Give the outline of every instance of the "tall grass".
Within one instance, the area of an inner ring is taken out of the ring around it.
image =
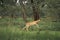
[[[22,31],[18,28],[13,27],[3,28],[0,27],[0,40],[60,40],[60,31],[39,31],[41,32],[37,31]]]
[[[16,19],[10,20],[12,23],[7,23],[9,22],[9,19],[5,18],[6,19],[1,19],[0,22],[0,40],[60,40],[60,31],[56,31],[46,30],[38,31],[40,30],[34,31],[36,30],[32,31],[25,31],[21,30],[22,28],[23,26],[24,28],[24,21],[21,19]],[[41,27],[39,28],[45,29],[47,29],[47,26],[50,30],[50,28],[55,26],[52,24],[56,24],[56,23],[49,22],[45,21],[42,20],[39,25]],[[12,24],[15,22],[16,24]],[[18,22],[20,24],[17,24]],[[57,23],[57,25],[58,24],[60,23]],[[29,18],[29,20],[30,20],[30,19]],[[44,27],[45,27],[46,28],[44,28]],[[31,30],[31,29],[30,28],[30,30]]]

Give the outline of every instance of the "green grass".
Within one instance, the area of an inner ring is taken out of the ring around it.
[[[7,18],[3,18],[5,19],[1,19],[0,22],[0,40],[60,40],[60,31],[57,31],[55,29],[60,26],[60,22],[53,22],[46,20],[42,19],[40,23],[39,24],[39,25],[42,30],[43,31],[36,30],[36,28],[33,30],[30,29],[29,31],[22,31],[22,27],[23,28],[25,23],[24,23],[23,19],[19,18],[8,21],[10,20]],[[33,20],[31,19],[27,19],[31,21]],[[12,24],[15,23],[17,24]],[[53,31],[54,29],[55,31]]]
[[[22,31],[18,28],[13,27],[10,27],[6,28],[0,28],[0,40],[60,40],[60,31]]]

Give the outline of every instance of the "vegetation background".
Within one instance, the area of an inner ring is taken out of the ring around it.
[[[31,2],[31,0],[0,0],[0,40],[60,40],[60,0],[32,0],[35,2],[33,3],[35,7],[38,7],[39,14],[41,21],[39,22],[39,26],[41,30],[40,32],[35,26],[33,28],[33,26],[28,30],[30,31],[22,31],[22,29],[25,25],[25,22],[23,18],[23,14],[24,12],[27,17],[28,22],[29,21],[33,21],[34,20],[33,17],[33,13],[32,6],[33,6]],[[29,1],[27,3],[23,5],[23,3],[21,3],[26,1]]]

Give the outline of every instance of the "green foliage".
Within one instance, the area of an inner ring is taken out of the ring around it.
[[[35,4],[35,6],[37,6],[39,10],[39,12],[41,17],[50,17],[51,20],[53,21],[60,21],[60,0],[34,0],[34,4]],[[21,12],[21,5],[18,6],[19,7],[15,6],[16,5],[16,0],[2,0],[2,1],[0,0],[0,4],[1,4],[0,6],[0,15],[3,15],[4,16],[4,15],[8,15],[9,16],[9,15],[13,15],[14,14],[14,15],[19,15],[20,16],[22,15],[22,12]],[[26,8],[26,14],[27,14],[27,17],[31,17],[32,14],[33,12],[32,12],[32,8],[31,7],[32,7],[31,0],[28,0],[28,3],[25,5],[25,8]],[[3,4],[1,4],[2,1],[3,1]],[[22,1],[22,0],[19,0]],[[42,6],[44,6],[42,7]],[[2,6],[1,5],[2,5]]]
[[[58,39],[59,40],[60,38],[60,31],[39,31],[41,32],[37,31],[21,31],[20,28],[14,27],[10,27],[12,26],[8,27],[0,27],[0,40],[57,40]]]
[[[41,29],[41,31],[34,29],[32,30],[30,29],[29,31],[24,31],[21,29],[26,26],[24,26],[25,23],[24,22],[22,18],[17,18],[12,20],[12,18],[6,18],[7,17],[0,19],[0,40],[59,40],[60,39],[60,31],[59,30],[60,30],[59,26],[60,26],[60,22],[52,22],[43,18],[41,20],[39,24],[39,25]],[[32,19],[31,18],[28,18],[29,21],[32,21]],[[51,30],[54,30],[54,31],[51,31]],[[32,26],[33,27],[33,26]],[[35,27],[35,26],[34,27]],[[31,30],[31,31],[30,30]],[[57,31],[58,30],[58,31]]]
[[[39,0],[37,1],[37,0],[34,0],[34,2],[36,4],[39,4],[35,6],[39,6],[40,15],[41,17],[45,17],[45,18],[41,18],[41,20],[39,24],[41,31],[38,30],[35,28],[35,26],[32,26],[34,30],[32,30],[32,28],[29,29],[29,31],[27,32],[26,31],[22,31],[22,29],[25,26],[25,23],[22,18],[10,18],[10,17],[6,17],[6,16],[10,16],[13,15],[14,17],[15,15],[19,15],[21,17],[22,16],[22,12],[21,12],[21,5],[20,6],[15,6],[16,5],[16,0],[0,0],[0,16],[2,16],[3,17],[4,16],[5,17],[0,19],[0,40],[60,40],[60,22],[56,22],[56,21],[60,21],[60,0]],[[31,5],[30,0],[28,0],[29,3],[28,3],[28,5],[25,5],[26,6],[26,11],[28,12],[26,13],[28,16],[31,17],[31,18],[28,18],[29,21],[32,21],[32,8],[31,7],[32,5]],[[54,21],[52,22],[52,20]],[[4,1],[2,2],[2,1]],[[42,7],[42,6],[44,6]],[[1,4],[2,3],[2,4]],[[54,22],[55,21],[55,22]]]
[[[25,23],[23,19],[21,18],[14,18],[16,19],[12,18],[6,17],[8,18],[2,18],[0,21],[0,26],[2,27],[6,26],[6,27],[10,26],[17,27],[21,29],[25,26]],[[39,21],[39,26],[41,30],[49,30],[56,31],[60,31],[60,22],[53,22],[49,20],[42,18],[41,19],[40,23]],[[38,29],[34,26],[33,26],[28,30],[32,31],[33,28],[33,31],[38,31]],[[28,18],[27,20],[29,21],[33,21],[32,18]]]

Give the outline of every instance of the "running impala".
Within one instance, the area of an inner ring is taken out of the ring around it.
[[[32,25],[36,25],[37,28],[39,28],[38,22],[39,24],[40,20],[35,20],[37,21],[28,22],[26,23],[24,29],[23,27],[23,31],[25,28],[28,32],[29,27],[34,26]]]

